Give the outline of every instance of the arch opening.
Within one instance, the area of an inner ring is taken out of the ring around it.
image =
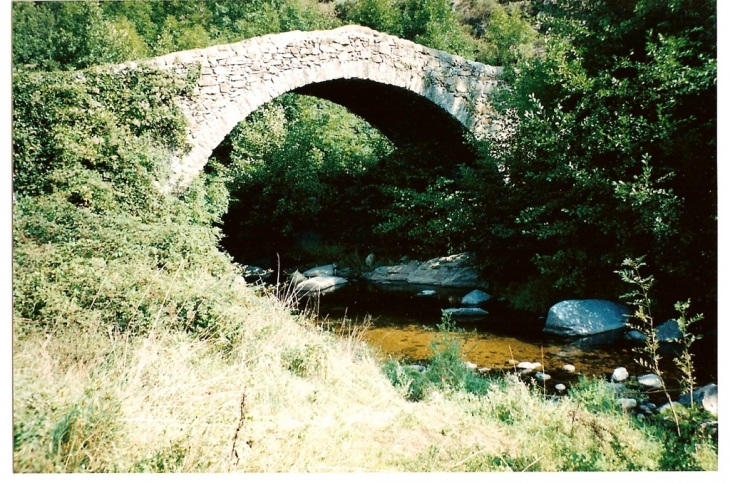
[[[298,88],[258,108],[239,124],[214,151],[211,157],[224,164],[239,163],[247,141],[241,135],[252,135],[252,123],[272,138],[280,136],[275,147],[248,167],[252,170],[249,182],[229,184],[232,198],[221,228],[224,234],[222,245],[240,264],[275,268],[278,260],[287,268],[309,263],[326,263],[349,257],[354,265],[373,251],[392,257],[441,255],[448,249],[449,241],[431,242],[428,247],[408,246],[406,197],[423,209],[428,197],[436,195],[435,188],[452,191],[458,186],[461,166],[471,165],[476,159],[467,130],[451,115],[427,99],[401,88],[359,79],[338,79]],[[346,147],[362,159],[346,158],[336,147],[318,145],[316,129],[330,127],[334,118],[344,120],[336,136],[341,141],[351,138],[352,146]],[[299,119],[303,109],[310,115],[330,117],[326,127],[310,119]],[[419,215],[424,224],[434,212]],[[265,122],[279,122],[276,127],[267,126]],[[350,170],[339,162],[353,164]]]

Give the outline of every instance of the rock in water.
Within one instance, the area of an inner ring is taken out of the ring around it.
[[[475,255],[471,253],[462,253],[446,257],[435,258],[420,264],[416,270],[407,277],[408,283],[417,284],[438,285],[448,287],[486,287],[486,283],[481,279],[475,266],[476,262]]]
[[[542,372],[538,372],[536,373],[535,374],[535,378],[540,382],[544,382],[551,379],[552,377],[548,374]]]
[[[536,364],[532,362],[522,361],[524,362],[519,362],[516,367],[521,370],[530,371],[531,371],[537,368]]]
[[[296,286],[297,285],[307,280],[307,277],[306,277],[301,273],[297,270],[291,274],[290,277],[290,283]]]
[[[362,274],[362,278],[374,282],[392,282],[399,281],[403,282],[407,280],[408,276],[418,268],[419,264],[417,261],[413,261],[408,264],[378,267],[374,271]]]
[[[446,314],[450,315],[455,318],[480,318],[488,316],[488,312],[482,309],[478,308],[466,307],[461,308],[449,308],[442,311]]]
[[[330,291],[336,287],[347,283],[347,279],[341,277],[327,276],[321,276],[308,279],[296,285],[296,291],[301,295],[309,295],[317,293],[323,293],[326,291]]]
[[[542,331],[562,336],[582,336],[596,334],[624,328],[628,320],[629,308],[622,304],[604,300],[588,299],[590,300],[568,300],[557,303],[550,308],[545,327]]]
[[[570,364],[566,364],[562,366],[562,370],[566,372],[571,373],[575,372],[576,369],[574,365]]]
[[[465,295],[461,300],[462,305],[478,305],[487,301],[491,299],[490,295],[480,290],[475,290]]]
[[[336,267],[333,263],[329,265],[321,266],[313,268],[304,272],[303,275],[308,278],[319,277],[330,277],[335,275]]]

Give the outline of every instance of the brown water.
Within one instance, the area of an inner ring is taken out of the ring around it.
[[[591,338],[575,339],[558,338],[543,333],[544,319],[533,315],[510,311],[498,303],[485,306],[490,314],[481,321],[457,321],[457,327],[464,330],[460,334],[463,359],[497,373],[514,370],[515,361],[539,362],[543,366],[540,370],[551,375],[550,387],[559,382],[569,385],[581,375],[594,376],[608,379],[616,367],[625,366],[631,375],[640,375],[649,372],[634,361],[633,346],[618,334],[602,334]],[[347,286],[331,293],[321,295],[319,301],[313,304],[321,319],[335,327],[344,323],[365,328],[363,338],[385,358],[391,357],[408,362],[426,362],[432,354],[431,343],[439,331],[437,326],[441,321],[441,309],[459,306],[459,300],[471,289],[449,289],[403,284],[390,284],[352,283]],[[716,345],[713,354],[706,349],[700,353],[704,357],[697,360],[699,383],[716,382]],[[670,389],[678,389],[678,373],[671,365],[672,355],[667,354],[662,362],[667,370],[665,380]],[[423,289],[437,290],[434,296],[416,296]],[[567,363],[576,367],[575,373],[570,374],[561,369]]]

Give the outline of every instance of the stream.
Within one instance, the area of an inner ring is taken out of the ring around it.
[[[624,340],[621,333],[604,333],[590,338],[566,339],[543,333],[544,318],[512,311],[497,302],[489,301],[484,307],[490,314],[481,320],[465,320],[455,319],[462,345],[462,359],[483,368],[489,368],[489,374],[513,372],[517,361],[538,362],[543,365],[539,370],[552,376],[545,386],[551,391],[559,382],[568,386],[582,376],[595,376],[609,380],[616,367],[624,366],[633,377],[650,372],[636,363],[632,343]],[[392,282],[388,284],[354,281],[335,291],[304,299],[302,303],[323,323],[335,330],[348,331],[359,329],[364,340],[375,349],[381,359],[392,357],[407,363],[424,363],[433,355],[430,344],[439,331],[442,309],[459,306],[461,298],[472,290],[467,288],[448,288]],[[717,353],[716,345],[706,344],[709,348],[696,347],[693,352],[703,355],[702,359],[695,357],[698,384],[717,382]],[[673,354],[665,353],[660,365],[665,368],[664,378],[671,395],[679,390],[679,373],[672,364]],[[569,373],[561,368],[567,364],[574,365],[575,372]],[[418,295],[424,290],[435,291],[431,296]]]

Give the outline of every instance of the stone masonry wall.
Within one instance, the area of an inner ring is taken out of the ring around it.
[[[451,114],[463,125],[478,137],[490,129],[492,111],[488,96],[497,86],[502,69],[474,62],[360,26],[346,26],[334,30],[307,32],[296,31],[253,38],[236,43],[174,53],[145,60],[146,64],[185,73],[200,64],[201,73],[198,83],[198,95],[193,99],[179,99],[180,104],[189,121],[188,139],[193,149],[173,162],[170,188],[185,186],[202,170],[213,150],[237,124],[262,105],[285,93],[308,84],[338,79],[358,78],[403,88],[427,98]],[[135,63],[130,62],[119,67],[134,67]]]

